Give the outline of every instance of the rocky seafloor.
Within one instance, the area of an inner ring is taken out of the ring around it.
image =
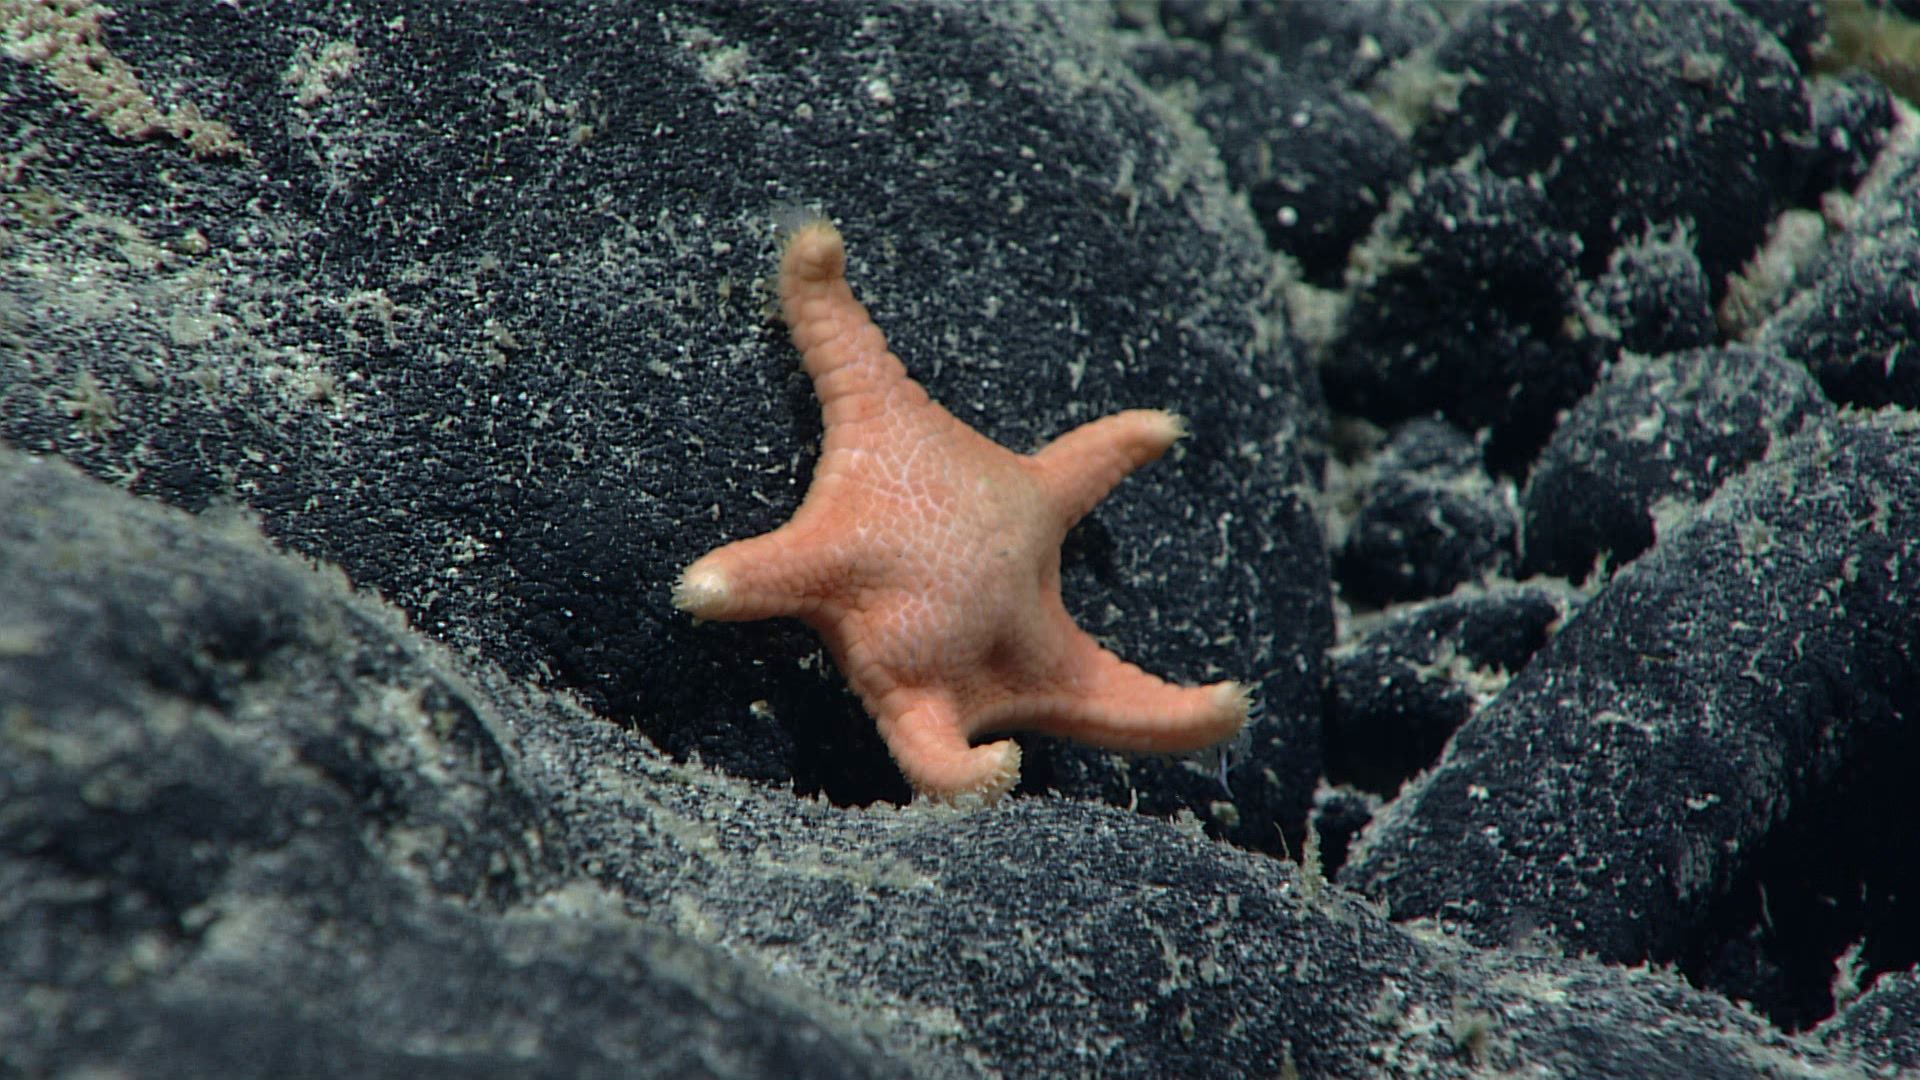
[[[1920,352],[1920,121],[1895,91],[1914,12],[1852,3],[409,4],[0,1],[0,1076],[1292,1077],[1879,1077],[1920,1069],[1920,727]],[[1128,758],[1029,736],[1017,795],[989,808],[916,804],[816,639],[796,624],[694,624],[669,604],[677,570],[710,547],[778,525],[803,494],[821,429],[817,406],[768,301],[778,221],[800,207],[832,215],[848,240],[852,283],[916,378],[956,415],[1017,450],[1122,407],[1174,408],[1193,435],[1102,503],[1062,550],[1067,608],[1116,653],[1170,679],[1246,679],[1262,708],[1229,760]]]

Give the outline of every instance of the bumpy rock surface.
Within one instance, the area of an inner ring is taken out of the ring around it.
[[[1872,988],[1853,1002],[1840,1016],[1819,1030],[1818,1035],[1832,1046],[1866,1048],[1895,1068],[1920,1069],[1920,972],[1910,971],[1884,975]]]
[[[1692,237],[1683,229],[1654,232],[1620,246],[1610,256],[1607,270],[1594,281],[1585,298],[1590,309],[1608,324],[1623,350],[1650,356],[1711,345],[1717,337],[1711,294],[1713,289],[1692,248]]]
[[[1373,1076],[1382,1062],[1443,1078],[1541,1060],[1706,1077],[1810,1077],[1840,1058],[1659,972],[1473,950],[1426,929],[1403,929],[1317,878],[1175,827],[1095,804],[1032,798],[982,812],[845,810],[679,765],[579,706],[458,661],[339,578],[270,551],[240,520],[200,520],[126,496],[64,467],[0,450],[0,570],[14,583],[0,688],[9,704],[0,728],[0,1034],[0,1070],[31,1075],[134,1068],[153,1075],[321,1076],[397,1070],[424,1076],[892,1077],[1064,1076],[1083,1069],[1124,1077]]]
[[[883,1077],[1886,1077],[1919,1068],[1920,798],[1914,676],[1915,404],[1916,128],[1910,109],[1858,74],[1815,72],[1816,45],[1847,4],[1297,4],[464,5],[391,3],[125,5],[113,16],[76,0],[0,0],[0,674],[0,1075]],[[1022,795],[989,811],[887,806],[907,792],[816,640],[786,624],[694,626],[667,608],[667,583],[694,554],[782,521],[806,487],[819,413],[765,295],[777,219],[807,206],[833,214],[850,240],[853,281],[915,376],[960,416],[1017,449],[1124,406],[1175,407],[1195,435],[1117,491],[1065,546],[1067,605],[1116,651],[1166,676],[1258,679],[1264,713],[1229,763],[1125,758],[1031,740]],[[1606,541],[1610,576],[1511,585],[1512,513],[1455,513],[1597,462],[1550,502],[1564,526],[1608,483],[1659,509],[1658,543]],[[1354,537],[1368,477],[1412,481],[1377,508],[1390,555],[1329,567],[1320,536]],[[1747,398],[1701,397],[1690,378],[1751,350],[1775,358]],[[1383,466],[1328,433],[1447,431]],[[1588,422],[1626,397],[1663,416],[1660,432]],[[1335,608],[1391,562],[1383,610]],[[1485,584],[1401,610],[1394,602],[1492,572]]]
[[[1920,273],[1920,123],[1909,110],[1888,140],[1889,145],[1859,193],[1847,230],[1835,236],[1800,274],[1804,280],[1758,332],[1758,340],[1804,362],[1835,401],[1869,408],[1894,403],[1910,408],[1920,406],[1920,366],[1911,355],[1920,332],[1920,295],[1911,285]]]
[[[909,1077],[909,1060],[888,1061],[843,1025],[824,1025],[751,968],[692,938],[637,926],[608,901],[548,894],[571,870],[566,828],[504,741],[519,718],[482,696],[392,613],[354,597],[337,571],[323,574],[268,550],[240,517],[202,521],[140,502],[59,466],[0,451],[0,580],[7,583],[0,691],[0,1073],[63,1076],[92,1069],[183,1076],[626,1076],[637,1061],[662,1077]]]
[[[1718,283],[1760,242],[1774,211],[1799,190],[1810,122],[1801,72],[1786,44],[1731,4],[1590,4],[1569,1],[1476,6],[1440,47],[1434,62],[1441,70],[1468,76],[1453,109],[1415,136],[1420,155],[1440,163],[1471,157],[1502,178],[1536,178],[1547,201],[1582,240],[1584,266],[1597,271],[1614,248],[1653,227],[1688,221],[1697,232],[1697,251],[1710,281]]]
[[[1297,832],[1318,770],[1316,703],[1331,629],[1322,551],[1297,450],[1320,416],[1266,278],[1260,233],[1229,207],[1209,151],[1098,46],[1097,10],[1068,6],[651,5],[643,10],[338,3],[289,8],[223,4],[126,8],[95,33],[144,84],[220,118],[247,150],[195,159],[175,139],[116,140],[61,83],[60,55],[0,63],[1,160],[18,163],[3,300],[20,362],[0,366],[0,437],[187,509],[243,501],[277,542],[339,564],[444,641],[571,690],[677,755],[850,803],[909,797],[871,724],[810,633],[791,623],[693,626],[668,603],[670,583],[700,553],[783,522],[803,495],[820,434],[819,407],[758,281],[773,272],[776,218],[803,204],[836,216],[849,241],[853,285],[917,380],[959,417],[1021,452],[1099,415],[1142,405],[1181,412],[1193,431],[1176,452],[1126,483],[1073,534],[1062,559],[1066,604],[1082,625],[1132,662],[1186,683],[1245,678],[1267,704],[1231,797],[1207,769],[1065,750],[1030,740],[1028,789],[1108,795],[1164,815],[1187,808],[1246,845],[1278,847],[1274,820]],[[20,0],[23,58],[49,50],[41,0]]]
[[[1581,580],[1601,557],[1617,566],[1630,561],[1653,544],[1658,517],[1678,517],[1810,420],[1831,417],[1834,408],[1802,365],[1772,351],[1733,347],[1686,351],[1653,358],[1627,356],[1613,366],[1606,379],[1566,417],[1533,467],[1522,501],[1524,563],[1529,569]]]
[[[1443,421],[1412,421],[1395,431],[1370,462],[1372,473],[1349,531],[1335,555],[1346,599],[1372,605],[1442,596],[1461,584],[1512,570],[1519,518],[1510,489],[1489,480],[1477,444]]]
[[[1332,406],[1382,423],[1438,414],[1465,430],[1493,429],[1496,460],[1506,465],[1547,438],[1555,411],[1572,405],[1591,385],[1606,354],[1606,344],[1585,333],[1574,271],[1582,246],[1544,194],[1527,183],[1481,172],[1448,172],[1419,175],[1376,224],[1374,234],[1356,254],[1356,282],[1341,334],[1329,348],[1323,374]]]
[[[1350,639],[1332,653],[1332,698],[1327,715],[1329,776],[1387,796],[1436,758],[1452,733],[1514,673],[1523,669],[1581,598],[1571,590],[1540,584],[1530,584],[1469,591],[1419,605],[1405,605],[1356,628]]]
[[[1395,917],[1435,916],[1458,922],[1470,939],[1491,944],[1545,928],[1569,946],[1615,961],[1672,960],[1758,844],[1791,807],[1836,782],[1843,762],[1912,744],[1902,714],[1920,688],[1920,422],[1898,413],[1822,424],[1724,488],[1693,517],[1615,577],[1496,699],[1457,733],[1440,762],[1383,812],[1344,870],[1344,881],[1391,904]]]
[[[1126,58],[1151,86],[1188,108],[1219,149],[1230,185],[1245,196],[1271,247],[1297,260],[1306,279],[1322,284],[1337,284],[1346,267],[1348,251],[1366,232],[1395,185],[1405,178],[1413,160],[1404,140],[1361,101],[1291,72],[1266,53],[1233,46],[1206,48],[1190,42],[1155,42],[1134,46]]]
[[[1841,76],[1817,81],[1812,88],[1812,131],[1819,145],[1809,186],[1814,193],[1852,189],[1865,178],[1886,143],[1897,116],[1891,92],[1886,85],[1858,70]]]

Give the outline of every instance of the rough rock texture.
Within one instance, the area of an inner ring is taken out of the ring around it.
[[[1817,61],[1816,53],[1828,44],[1827,38],[1830,28],[1827,12],[1834,6],[1819,0],[1728,0],[1731,7],[1773,36],[1786,50],[1803,72],[1814,69]]]
[[[1876,236],[1829,260],[1813,286],[1802,293],[1763,330],[1760,341],[1806,362],[1830,397],[1841,403],[1869,407],[1895,403],[1908,407],[1920,406],[1920,366],[1906,356],[1920,330],[1920,303],[1909,286],[1920,276],[1920,244],[1902,236]]]
[[[1654,227],[1689,222],[1697,234],[1696,252],[1714,287],[1758,245],[1776,208],[1799,192],[1810,121],[1801,72],[1788,49],[1765,28],[1728,4],[1584,3],[1569,1],[1477,6],[1441,46],[1434,61],[1441,70],[1468,76],[1453,108],[1415,136],[1416,151],[1424,160],[1443,164],[1468,156],[1495,176],[1538,179],[1547,202],[1581,239],[1583,266],[1599,270],[1613,249]]]
[[[1554,519],[1522,548],[1538,556],[1564,535],[1579,552],[1544,564],[1577,575],[1606,547],[1611,571],[1711,491],[1786,429],[1760,437],[1776,407],[1818,416],[1836,405],[1911,404],[1915,337],[1916,129],[1909,110],[1856,78],[1815,76],[1812,56],[1828,8],[1815,4],[1688,5],[1624,3],[1476,6],[1366,78],[1374,105],[1407,125],[1420,168],[1354,258],[1345,289],[1296,299],[1304,334],[1321,360],[1338,431],[1355,418],[1381,425],[1435,412],[1476,433],[1489,483],[1528,483]],[[1909,746],[1893,736],[1832,747],[1786,744],[1784,775],[1825,777],[1751,824],[1739,850],[1718,856],[1663,953],[1693,980],[1744,1000],[1790,1030],[1817,1024],[1834,1009],[1836,969],[1852,966],[1862,983],[1920,962],[1913,863],[1915,796],[1900,763],[1913,760]],[[1475,868],[1515,902],[1475,912],[1467,883],[1433,886],[1490,941],[1505,941],[1554,912],[1569,920],[1558,873],[1611,890],[1604,867],[1645,863],[1646,824],[1602,812],[1571,820],[1519,798],[1502,807],[1427,805],[1417,856],[1437,879],[1475,848],[1460,837],[1476,827],[1497,843],[1551,831],[1575,854],[1563,868],[1523,880],[1489,865]],[[1662,432],[1629,429],[1610,437],[1587,421],[1645,364],[1681,370],[1684,349],[1749,345],[1807,367],[1828,403],[1809,395],[1805,379],[1776,364],[1764,390],[1733,410],[1710,404],[1692,432],[1670,422],[1706,403],[1677,383],[1644,386],[1642,420],[1660,412]],[[1707,609],[1693,613],[1692,635],[1713,650],[1755,634],[1794,642],[1797,625],[1780,612],[1761,620]],[[1569,786],[1661,789],[1658,776],[1592,775],[1599,766],[1570,753],[1531,777],[1557,807]],[[1508,717],[1513,748],[1545,754],[1563,711],[1543,696]],[[1659,624],[1682,615],[1603,577],[1593,582],[1622,626]],[[1338,769],[1383,782],[1433,764],[1392,743]],[[1611,654],[1564,663],[1552,677],[1605,683],[1632,655]],[[1834,702],[1874,693],[1872,666],[1815,681]],[[1626,350],[1639,353],[1583,405],[1560,417],[1516,401],[1571,403]],[[1417,730],[1422,720],[1381,694],[1383,730]],[[1363,568],[1336,562],[1342,595],[1364,596]],[[1459,197],[1441,201],[1420,189],[1444,166]],[[1386,807],[1380,830],[1397,827],[1425,786]],[[1362,620],[1342,632],[1343,647],[1354,648],[1373,628]],[[1764,733],[1766,715],[1728,706]],[[1328,502],[1345,515],[1341,473]],[[1436,207],[1402,220],[1425,196]],[[1332,750],[1342,762],[1364,739]],[[1634,492],[1616,511],[1602,502]]]
[[[1920,730],[1910,723],[1885,737],[1859,742],[1835,769],[1831,780],[1789,806],[1786,817],[1740,859],[1740,868],[1688,939],[1676,965],[1689,981],[1754,1004],[1787,1030],[1804,1030],[1831,1016],[1836,1007],[1880,979],[1912,968],[1920,951],[1920,929],[1906,904],[1920,893],[1920,863],[1908,856],[1920,847],[1920,792],[1912,782],[1911,763],[1920,759]]]
[[[1582,248],[1574,234],[1552,227],[1559,213],[1533,185],[1480,172],[1419,175],[1393,202],[1356,258],[1358,273],[1342,332],[1328,350],[1322,374],[1332,406],[1382,424],[1437,414],[1469,431],[1493,428],[1495,461],[1504,464],[1546,440],[1555,410],[1572,405],[1590,386],[1605,357],[1605,344],[1584,331],[1573,269]]]
[[[1332,582],[1311,506],[1341,515],[1365,470],[1322,438],[1443,417],[1481,453],[1449,475],[1475,492],[1523,486],[1562,419],[1620,355],[1742,343],[1805,363],[1835,403],[1913,402],[1916,163],[1911,112],[1859,79],[1815,74],[1815,44],[1858,11],[1815,1],[1677,4],[1240,3],[743,5],[158,3],[0,0],[0,439],[79,467],[0,460],[0,1075],[1331,1076],[1855,1077],[1912,1072],[1920,937],[1920,727],[1910,723],[1912,492],[1878,500],[1920,446],[1903,413],[1848,417],[1707,501],[1539,644],[1549,609],[1501,582],[1405,612],[1343,613],[1342,686],[1327,687]],[[788,625],[693,626],[666,609],[666,583],[691,555],[780,521],[806,486],[819,413],[766,300],[776,218],[812,205],[847,231],[855,283],[917,377],[959,414],[1019,449],[1115,407],[1177,407],[1197,436],[1125,486],[1066,546],[1068,605],[1120,653],[1176,678],[1260,677],[1266,711],[1244,760],[1140,762],[1034,742],[1023,795],[985,814],[861,804],[906,793],[814,640]],[[1456,939],[1322,880],[1379,817],[1359,856],[1456,923]],[[1149,88],[1128,64],[1160,49],[1242,59]],[[1237,146],[1232,102],[1312,100],[1307,127],[1260,115]],[[1301,190],[1292,231],[1261,230],[1251,189]],[[1656,970],[1561,957],[1583,948],[1670,958]],[[1327,414],[1295,341],[1321,365],[1343,413]],[[1309,239],[1312,279],[1275,247]]]
[[[1344,864],[1352,840],[1370,823],[1383,801],[1381,797],[1346,784],[1325,784],[1316,793],[1312,822],[1316,830],[1324,872],[1331,874]]]
[[[1137,43],[1126,56],[1149,84],[1190,111],[1219,149],[1230,185],[1244,195],[1270,246],[1298,261],[1304,278],[1322,285],[1337,284],[1346,267],[1349,249],[1365,235],[1392,190],[1410,171],[1412,158],[1404,140],[1355,96],[1339,94],[1320,82],[1291,74],[1267,54],[1229,45],[1209,49],[1188,42]]]
[[[1372,605],[1444,595],[1463,583],[1511,571],[1519,525],[1512,489],[1492,482],[1485,471],[1479,446],[1444,421],[1418,420],[1399,427],[1367,464],[1373,474],[1334,559],[1346,599]]]
[[[1438,412],[1466,429],[1491,428],[1490,464],[1518,473],[1552,430],[1553,414],[1584,394],[1613,349],[1609,326],[1594,323],[1574,296],[1576,279],[1602,275],[1618,249],[1681,228],[1714,302],[1763,238],[1777,210],[1804,196],[1816,164],[1807,86],[1793,54],[1763,26],[1726,4],[1542,3],[1474,5],[1427,48],[1414,51],[1371,82],[1379,108],[1409,128],[1417,178],[1393,200],[1368,245],[1356,251],[1344,322],[1323,351],[1329,398],[1335,407],[1381,424]]]
[[[14,162],[0,303],[16,360],[0,365],[0,437],[180,506],[244,502],[276,541],[338,563],[444,641],[566,688],[680,756],[850,803],[910,794],[817,640],[795,623],[693,626],[667,602],[678,569],[721,542],[767,531],[798,505],[820,437],[819,408],[760,286],[775,264],[775,218],[797,204],[836,215],[849,241],[853,284],[916,378],[957,415],[1022,452],[1095,416],[1141,405],[1180,411],[1193,431],[1176,452],[1119,488],[1070,539],[1063,560],[1066,602],[1081,624],[1134,663],[1185,682],[1248,678],[1266,706],[1232,799],[1206,768],[1078,753],[1029,744],[1028,789],[1108,792],[1162,814],[1187,807],[1256,847],[1300,826],[1317,770],[1319,655],[1331,637],[1323,558],[1296,451],[1320,417],[1271,295],[1259,232],[1228,206],[1212,152],[1098,46],[1093,10],[1069,5],[376,5],[131,5],[93,31],[152,90],[226,123],[248,152],[194,159],[175,139],[116,140],[67,88],[35,22],[0,69],[0,160]],[[38,0],[10,0],[8,11],[48,12]]]
[[[1892,1066],[1908,1069],[1920,1069],[1920,971],[1888,973],[1815,1034],[1827,1043],[1839,1047],[1868,1049]]]
[[[1920,274],[1920,119],[1903,106],[1900,121],[1849,215],[1846,230],[1835,233],[1809,266],[1801,270],[1799,286],[1759,330],[1755,340],[1804,362],[1834,401],[1870,408],[1892,403],[1911,408],[1920,405],[1920,364],[1913,355],[1915,338],[1920,336],[1920,293],[1911,286]]]
[[[1717,336],[1709,282],[1693,249],[1692,238],[1685,229],[1657,231],[1621,245],[1610,255],[1607,270],[1588,288],[1585,299],[1590,312],[1603,319],[1623,351],[1654,355],[1711,345]]]
[[[1655,358],[1625,356],[1610,369],[1605,380],[1564,419],[1534,466],[1522,498],[1524,567],[1579,581],[1604,557],[1615,567],[1631,561],[1654,542],[1657,518],[1676,517],[1764,455],[1776,440],[1790,436],[1806,422],[1830,417],[1834,409],[1804,367],[1775,352],[1736,346],[1678,352]]]
[[[1331,701],[1327,712],[1328,776],[1389,796],[1404,782],[1436,759],[1452,733],[1513,674],[1523,669],[1581,598],[1570,590],[1539,583],[1463,591],[1443,599],[1399,608],[1355,628],[1347,641],[1331,653]]]
[[[136,500],[58,465],[0,450],[0,745],[0,1073],[64,1076],[90,1069],[179,1076],[622,1076],[643,1061],[655,1076],[913,1076],[910,1059],[888,1061],[855,1034],[821,1022],[756,971],[693,939],[636,926],[609,903],[564,909],[537,894],[566,880],[576,856],[546,794],[528,787],[499,726],[514,723],[391,613],[352,595],[343,578],[270,553],[240,517],[198,520]]]
[[[1468,948],[1427,928],[1401,928],[1317,878],[1181,828],[1092,803],[1022,798],[985,812],[846,810],[677,764],[580,706],[455,659],[340,579],[273,552],[237,520],[198,519],[130,497],[56,464],[0,450],[0,570],[14,583],[0,688],[9,704],[0,731],[0,1033],[0,1071],[33,1075],[134,1067],[149,1075],[314,1076],[390,1071],[426,1076],[996,1076],[1227,1077],[1377,1075],[1381,1067],[1456,1078],[1543,1061],[1623,1076],[1810,1077],[1846,1060],[1656,971]]]
[[[1390,904],[1396,919],[1432,915],[1458,925],[1470,940],[1495,944],[1544,927],[1570,947],[1616,962],[1673,959],[1762,839],[1802,802],[1837,780],[1843,763],[1906,744],[1904,711],[1920,689],[1920,424],[1898,412],[1821,424],[1723,488],[1689,520],[1615,577],[1492,702],[1457,733],[1440,762],[1383,812],[1344,870],[1343,881]],[[1873,859],[1874,839],[1862,837],[1860,859]]]
[[[1371,4],[1259,2],[1226,5],[1215,0],[1160,0],[1157,19],[1167,34],[1214,44],[1223,42],[1258,49],[1274,57],[1285,68],[1329,84],[1358,88],[1383,71],[1384,67],[1440,36],[1449,15],[1444,7],[1418,3],[1387,3]]]
[[[1852,189],[1866,177],[1895,124],[1895,108],[1892,93],[1884,84],[1859,71],[1836,77],[1818,79],[1812,86],[1812,126],[1819,149],[1813,161],[1810,189],[1816,193]]]

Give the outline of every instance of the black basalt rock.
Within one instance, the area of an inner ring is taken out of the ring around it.
[[[1615,962],[1673,959],[1771,832],[1840,777],[1843,763],[1871,758],[1901,736],[1905,706],[1920,692],[1920,442],[1911,416],[1890,412],[1816,424],[1720,491],[1608,584],[1495,699],[1457,733],[1442,760],[1381,813],[1342,873],[1344,882],[1389,904],[1397,918],[1436,916],[1480,943],[1507,942],[1547,929],[1565,946]]]
[[[1831,417],[1834,409],[1802,366],[1770,350],[1734,346],[1681,352],[1655,358],[1627,355],[1614,365],[1600,385],[1565,418],[1535,465],[1522,498],[1524,567],[1532,571],[1582,580],[1602,557],[1614,567],[1630,562],[1654,542],[1658,516],[1673,517],[1706,497],[1807,422]]]
[[[1369,463],[1373,475],[1335,558],[1335,572],[1344,596],[1355,603],[1375,605],[1444,595],[1459,585],[1511,571],[1519,525],[1511,488],[1488,476],[1478,444],[1444,422],[1418,419],[1399,427]]]

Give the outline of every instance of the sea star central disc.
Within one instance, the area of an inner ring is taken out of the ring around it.
[[[1238,682],[1184,688],[1153,677],[1102,648],[1072,621],[1060,598],[1059,547],[1068,529],[1133,470],[1160,457],[1185,431],[1178,417],[1159,410],[1129,410],[1077,427],[1029,457],[1006,450],[953,417],[909,377],[845,279],[844,241],[831,223],[817,220],[797,229],[786,242],[779,278],[783,314],[824,411],[825,435],[814,479],[794,518],[774,532],[722,546],[689,565],[674,588],[675,605],[701,618],[727,621],[796,616],[814,628],[876,721],[891,754],[917,792],[944,799],[970,793],[996,799],[1018,781],[1019,747],[1009,739],[972,746],[977,735],[1030,729],[1126,752],[1185,752],[1235,736],[1246,722],[1250,698]]]

